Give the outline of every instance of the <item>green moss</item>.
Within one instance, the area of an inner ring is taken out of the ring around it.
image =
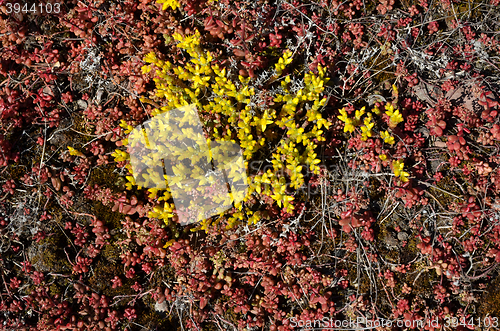
[[[31,261],[32,265],[38,270],[45,272],[62,273],[70,272],[72,269],[71,265],[67,259],[63,249],[68,243],[66,238],[58,228],[50,230],[54,235],[48,237],[37,243],[33,243],[30,248],[32,256]]]
[[[370,294],[370,289],[371,289],[373,285],[371,280],[367,277],[364,277],[360,280],[359,285],[359,290],[361,294]]]
[[[405,280],[407,281],[408,285],[412,287],[412,291],[415,295],[424,296],[430,295],[428,290],[432,288],[431,281],[437,280],[437,273],[433,272],[423,271],[415,281],[415,274],[406,274],[408,275]],[[414,281],[416,284],[412,285]]]
[[[365,14],[368,14],[374,12],[376,10],[377,2],[373,1],[367,1],[365,4],[365,9],[366,7]]]
[[[177,277],[174,269],[169,265],[165,265],[165,266],[158,268],[154,273],[148,285],[151,288],[161,287],[165,287],[165,283],[166,281],[168,285],[168,282],[176,279]]]
[[[126,188],[123,184],[121,185],[119,180],[120,176],[113,171],[116,169],[114,164],[107,164],[109,165],[104,165],[94,169],[91,173],[89,177],[88,184],[92,186],[95,184],[105,186],[110,188],[114,188],[117,190],[122,191]]]
[[[124,215],[118,212],[112,212],[110,206],[104,206],[100,201],[94,201],[92,205],[92,212],[98,219],[103,220],[110,231],[113,229],[118,229],[122,228],[121,221],[124,217]]]
[[[64,293],[64,289],[56,283],[54,283],[49,286],[49,294],[53,296],[57,294],[60,296]]]
[[[380,53],[375,55],[369,60],[365,63],[366,67],[371,69],[372,74],[371,79],[374,83],[376,87],[377,86],[387,81],[392,82],[396,80],[396,77],[393,71],[385,71],[388,69],[383,69],[392,63],[391,54],[386,51],[382,50]],[[384,49],[390,49],[390,45],[386,44]]]
[[[238,321],[241,320],[242,316],[244,316],[244,314],[240,313],[236,313],[234,312],[234,308],[228,308],[226,312],[225,316],[229,322],[233,323],[234,325],[238,325]],[[232,299],[224,295],[221,298],[220,303],[225,302],[230,302]]]
[[[92,170],[87,184],[92,187],[96,184],[103,187],[114,189],[114,191],[123,191],[125,188],[122,180],[120,183],[120,176],[114,172],[115,168],[113,164],[109,164]],[[99,219],[103,220],[110,229],[118,229],[122,227],[120,222],[124,216],[118,212],[112,212],[110,206],[105,206],[99,201],[94,201],[92,204],[92,210],[94,215]]]
[[[183,330],[177,319],[175,314],[165,317],[165,314],[154,311],[146,311],[143,313],[138,315],[138,324],[145,326],[145,329],[150,330],[148,329],[165,330],[173,330],[171,331]]]
[[[407,263],[413,260],[414,260],[415,256],[418,255],[419,249],[416,247],[418,243],[417,244],[417,239],[414,237],[409,237],[409,239],[406,245],[402,250],[402,254],[401,255],[402,259],[402,263],[406,264]]]
[[[101,256],[106,260],[111,263],[117,262],[121,261],[120,254],[120,249],[111,243],[110,245],[105,245],[101,252]]]
[[[484,21],[485,16],[489,16],[488,11],[485,11],[483,5],[490,6],[490,1],[484,0],[482,1],[466,2],[462,2],[457,4],[453,3],[454,11],[454,16],[461,18],[465,18],[468,20],[478,22]]]
[[[494,317],[500,317],[500,277],[498,274],[490,284],[487,289],[484,293],[480,301],[479,308],[479,313],[483,318],[487,315]]]
[[[21,166],[18,164],[10,164],[7,168],[7,173],[9,174],[8,178],[16,181],[19,180],[27,173],[27,169],[26,168]]]
[[[436,186],[453,194],[458,195],[462,194],[459,188],[455,182],[450,176],[446,176],[436,184]],[[440,194],[444,194],[446,193],[442,193]],[[454,176],[457,177],[459,176]]]
[[[129,287],[136,282],[131,279],[125,278],[124,273],[124,269],[123,265],[116,263],[109,263],[108,261],[100,260],[94,268],[94,272],[92,276],[89,280],[89,285],[95,290],[108,296],[125,295],[130,295],[136,293]],[[123,286],[113,289],[110,285],[112,280],[115,276],[119,276],[122,280]]]
[[[370,184],[368,187],[368,194],[371,200],[379,202],[380,206],[384,204],[386,198],[386,194],[387,194],[385,190],[380,189],[380,181],[377,179],[372,177],[368,179]]]

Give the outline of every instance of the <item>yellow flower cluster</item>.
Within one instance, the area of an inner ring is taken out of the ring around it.
[[[353,133],[359,125],[360,126],[361,134],[361,140],[365,141],[374,136],[374,132],[372,130],[375,126],[373,114],[377,115],[381,115],[382,113],[379,108],[376,106],[372,108],[371,112],[367,112],[365,107],[355,111],[354,117],[349,117],[345,108],[339,109],[340,115],[336,116],[344,123],[344,132]],[[395,109],[393,105],[388,103],[385,107],[385,113],[389,118],[389,127],[394,128],[404,120],[399,110]],[[403,163],[399,161],[395,161],[393,164],[395,174],[404,182],[408,181],[408,173],[403,171]],[[395,144],[395,139],[388,130],[378,132],[380,137],[384,143],[391,145]],[[380,160],[384,161],[388,158],[386,154],[380,154],[379,156]]]
[[[172,10],[174,10],[179,7],[180,7],[180,3],[176,0],[157,0],[157,3],[163,4],[162,10],[166,10],[169,6]]]
[[[360,127],[361,131],[361,140],[365,141],[374,135],[372,129],[375,123],[372,122],[373,118],[373,114],[380,115],[381,111],[375,106],[372,110],[372,112],[365,112],[366,108],[363,106],[360,110],[356,110],[354,118],[349,118],[345,109],[346,108],[339,109],[340,115],[336,116],[344,123],[344,132],[348,132],[353,133],[357,127],[362,123],[365,124]],[[390,118],[389,127],[394,128],[400,123],[403,122],[403,118],[398,109],[395,110],[392,104],[386,104],[386,113]],[[391,145],[395,143],[394,137],[387,131],[380,132],[380,137],[387,143]],[[362,122],[361,120],[362,116],[366,114],[366,116]]]
[[[179,1],[175,0],[157,0],[156,3],[163,4],[162,9],[163,10],[165,10],[170,7],[173,10],[180,7],[180,5]],[[214,2],[219,0],[210,0],[207,2]]]
[[[394,161],[393,164],[394,173],[397,178],[398,176],[400,180],[404,182],[408,182],[410,180],[408,179],[409,173],[404,171],[403,168],[404,168],[404,164],[402,161],[396,160],[398,161]]]
[[[293,92],[288,88],[293,79],[302,79],[289,76],[281,77],[283,71],[292,61],[292,51],[286,51],[275,66],[276,72],[275,81],[281,80],[282,93],[275,95],[273,108],[257,106],[255,90],[251,85],[251,79],[240,76],[233,81],[228,73],[212,62],[213,58],[210,52],[202,50],[200,44],[200,32],[189,36],[173,35],[174,39],[178,41],[177,47],[187,52],[191,57],[190,62],[182,66],[173,66],[169,61],[162,61],[152,52],[143,59],[149,64],[142,68],[143,74],[155,70],[156,100],[163,99],[162,107],[151,112],[155,116],[193,103],[202,114],[220,114],[223,129],[213,128],[214,133],[212,139],[221,142],[228,141],[240,144],[246,163],[263,147],[275,146],[275,151],[272,155],[273,170],[269,170],[264,174],[247,178],[249,187],[246,202],[252,192],[271,197],[278,205],[290,212],[294,209],[291,202],[295,198],[289,192],[288,187],[296,189],[304,184],[303,171],[306,164],[313,173],[318,174],[320,161],[317,157],[315,141],[324,141],[322,128],[329,128],[330,123],[321,116],[320,110],[328,100],[322,97],[324,85],[328,80],[325,76],[325,69],[319,66],[317,75],[311,72],[305,73],[303,77],[303,88]],[[229,228],[244,220],[255,225],[264,215],[245,209],[245,212],[237,212],[228,218]],[[156,207],[150,216],[161,218],[167,222],[172,216],[174,206],[167,201],[171,196],[167,187],[162,198],[165,204]],[[117,150],[113,155],[117,161],[127,160],[127,153]],[[275,131],[279,127],[287,132],[280,141],[275,141]],[[301,107],[307,109],[306,114],[300,118],[296,114]],[[130,133],[133,128],[124,121],[121,126]],[[199,229],[206,229],[211,224],[206,220],[201,223]],[[156,196],[160,190],[149,188],[151,198]],[[128,186],[136,185],[132,178],[127,177],[129,181]],[[290,181],[281,175],[281,170],[285,171]],[[205,98],[207,94],[212,95],[211,99]],[[140,100],[147,102],[146,97]]]
[[[398,109],[394,110],[394,108],[392,104],[386,104],[385,109],[386,107],[386,111],[385,113],[389,116],[390,120],[389,125],[391,128],[395,128],[399,123],[403,122],[403,118]]]
[[[77,150],[70,146],[67,146],[67,147],[69,151],[70,155],[75,156],[84,157],[84,154],[81,152]]]
[[[390,134],[387,130],[383,132],[380,132],[380,136],[384,141],[384,142],[389,144],[391,145],[395,143],[394,137],[390,135]]]
[[[362,136],[361,140],[366,141],[368,138],[373,136],[373,132],[372,130],[375,124],[373,121],[373,116],[372,112],[366,112],[366,108],[362,107],[360,110],[356,110],[354,118],[349,118],[345,109],[346,108],[339,109],[340,115],[336,116],[344,123],[344,132],[348,132],[353,133],[356,127],[362,123],[364,124],[360,127],[361,131],[361,136]],[[377,113],[374,107],[373,111],[376,115]],[[366,114],[366,117],[362,120],[362,116]]]
[[[291,51],[290,50],[286,50],[283,55],[278,61],[279,62],[275,64],[276,75],[279,77],[282,73],[286,66],[291,63],[293,59],[292,56],[293,55]]]

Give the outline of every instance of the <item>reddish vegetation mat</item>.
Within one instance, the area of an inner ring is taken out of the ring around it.
[[[162,5],[151,1],[54,1],[28,5],[0,0],[0,330],[292,330],[300,326],[341,326],[343,321],[357,320],[362,328],[384,321],[383,330],[497,330],[500,323],[500,124],[499,107],[500,1],[441,0],[253,1],[164,0]],[[134,185],[126,152],[127,133],[173,101],[159,92],[165,81],[177,95],[204,108],[199,114],[208,138],[234,140],[247,152],[248,176],[252,189],[244,203],[200,224],[180,225],[175,215],[166,212],[172,200],[165,195]],[[228,92],[220,100],[215,97],[217,80],[226,79],[238,89],[255,89],[249,100]],[[217,66],[224,73],[202,73],[202,67],[193,65],[193,49],[212,56],[209,66]],[[179,70],[161,71],[169,61],[171,68],[190,68],[191,76],[182,76]]]

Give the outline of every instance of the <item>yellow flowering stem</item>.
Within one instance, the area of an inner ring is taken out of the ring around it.
[[[404,168],[404,164],[402,161],[398,160],[392,163],[395,176],[400,178],[400,180],[404,182],[408,182],[410,180],[408,179],[409,173],[404,171],[403,168]]]
[[[384,132],[380,132],[380,135],[382,139],[383,139],[385,143],[387,143],[391,145],[395,143],[394,137],[390,135],[390,134],[387,130]]]
[[[177,0],[158,0],[157,3],[163,4],[162,9],[162,10],[166,10],[169,7],[173,10],[181,6]]]
[[[401,115],[398,109],[394,110],[394,108],[392,104],[388,104],[384,107],[386,108],[386,112],[385,112],[389,117],[389,127],[394,128],[400,123],[404,121],[402,114]]]
[[[85,159],[85,155],[81,152],[73,148],[74,147],[67,146],[67,147],[69,151],[70,155],[75,156],[84,157]]]

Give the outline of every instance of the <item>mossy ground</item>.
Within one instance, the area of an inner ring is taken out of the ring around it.
[[[488,316],[500,318],[500,276],[497,271],[496,275],[493,276],[491,281],[483,294],[480,300],[478,311],[480,316],[484,317]]]
[[[72,268],[64,252],[64,249],[73,250],[70,246],[66,237],[58,227],[53,227],[55,228],[51,231],[52,235],[38,242],[39,243],[33,242],[31,246],[33,257],[32,255],[31,262],[36,270],[47,272],[63,274],[71,272]]]

